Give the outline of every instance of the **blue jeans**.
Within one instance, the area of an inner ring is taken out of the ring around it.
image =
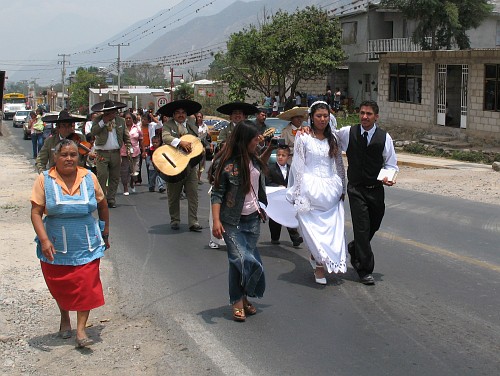
[[[154,189],[156,185],[159,189],[165,188],[165,182],[159,175],[157,171],[154,167],[150,156],[146,156],[146,167],[148,174],[148,185],[150,189]]]
[[[265,281],[264,270],[260,256],[257,247],[257,243],[260,233],[260,219],[257,213],[246,216],[242,216],[238,226],[223,223],[225,231],[223,236],[227,246],[228,259],[229,263],[229,289],[230,303],[233,304],[239,301],[245,296],[262,298],[265,288]]]
[[[44,142],[44,138],[42,132],[38,133],[33,133],[31,134],[31,138],[33,150],[33,158],[36,159],[39,151],[40,151],[43,146]]]

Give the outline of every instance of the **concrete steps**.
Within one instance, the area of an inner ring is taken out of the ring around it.
[[[433,145],[442,147],[448,149],[458,150],[471,148],[472,145],[456,136],[444,134],[427,134],[419,140],[421,143]]]

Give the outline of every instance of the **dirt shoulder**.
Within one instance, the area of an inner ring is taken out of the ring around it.
[[[91,349],[75,350],[73,338],[65,340],[58,338],[59,311],[45,284],[35,252],[34,231],[31,224],[29,199],[33,182],[36,176],[32,163],[21,156],[16,156],[14,149],[4,137],[0,137],[0,179],[3,183],[0,195],[0,259],[0,374],[5,375],[118,375],[128,374],[135,375],[188,375],[198,368],[186,360],[185,345],[178,342],[175,337],[156,328],[148,317],[129,317],[120,309],[121,303],[115,290],[111,263],[105,257],[101,263],[101,275],[105,292],[106,305],[90,312],[88,334],[97,342]],[[76,327],[76,314],[72,313],[72,324]]]
[[[105,290],[106,305],[91,312],[89,335],[98,342],[90,349],[74,350],[74,339],[62,340],[57,337],[59,312],[45,285],[35,253],[34,232],[29,218],[30,212],[29,199],[32,185],[36,175],[31,162],[18,155],[5,137],[0,137],[0,179],[3,183],[0,198],[0,258],[0,330],[0,374],[19,375],[117,375],[130,374],[153,375],[163,374],[176,375],[187,375],[199,373],[195,359],[188,359],[185,346],[170,332],[156,328],[148,317],[127,317],[121,308],[119,297],[115,290],[111,263],[105,257],[101,264],[101,273]],[[457,197],[484,203],[500,204],[500,173],[443,169],[420,169],[402,166],[398,179],[397,187],[440,195]],[[76,319],[72,316],[74,326]]]

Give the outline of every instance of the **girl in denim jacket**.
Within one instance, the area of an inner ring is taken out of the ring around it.
[[[257,247],[257,243],[260,233],[260,223],[265,216],[265,212],[260,208],[259,201],[267,205],[264,174],[266,167],[256,154],[256,149],[259,142],[259,134],[253,122],[245,120],[237,124],[228,141],[214,164],[213,183],[211,198],[213,218],[213,235],[219,239],[223,237],[227,246],[229,265],[229,295],[235,321],[245,321],[247,315],[254,315],[258,310],[248,301],[247,297],[262,297],[265,289],[264,269]]]

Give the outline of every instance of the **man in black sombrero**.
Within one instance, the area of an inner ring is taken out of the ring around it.
[[[158,109],[158,113],[170,117],[170,120],[163,123],[162,134],[162,139],[164,144],[183,149],[187,152],[191,152],[191,143],[181,139],[183,135],[190,134],[198,137],[198,128],[194,121],[188,120],[188,116],[190,116],[201,110],[202,106],[197,102],[190,100],[184,99],[171,102]],[[197,168],[188,165],[186,175],[181,181],[173,183],[167,181],[167,191],[171,228],[175,230],[179,230],[180,216],[180,201],[183,188],[185,189],[188,202],[188,223],[190,231],[201,232],[202,228],[199,223],[197,217],[198,203],[198,185]]]
[[[44,142],[42,149],[40,150],[36,159],[36,167],[39,173],[41,173],[55,165],[54,158],[54,151],[55,147],[62,139],[76,137],[82,141],[86,141],[83,135],[75,133],[75,122],[84,122],[86,118],[71,116],[65,109],[57,115],[48,115],[43,117],[42,120],[45,123],[50,123],[55,124],[56,132],[53,136],[47,138]],[[85,168],[86,156],[80,154],[79,159],[79,165]]]
[[[247,103],[241,102],[231,102],[221,106],[217,108],[217,111],[225,115],[229,115],[230,121],[229,125],[225,128],[220,131],[218,138],[218,142],[224,142],[227,140],[234,129],[237,123],[246,119],[249,115],[253,115],[259,112],[258,108],[255,106]]]
[[[118,109],[128,106],[123,103],[108,100],[97,103],[91,107],[91,111],[100,113],[93,121],[91,129],[91,135],[95,137],[94,146],[97,156],[96,161],[96,165],[98,181],[105,193],[109,208],[116,208],[116,202],[115,198],[120,178],[120,172],[121,162],[120,149],[124,143],[129,151],[131,148],[131,143],[129,134],[124,119],[118,116]]]

